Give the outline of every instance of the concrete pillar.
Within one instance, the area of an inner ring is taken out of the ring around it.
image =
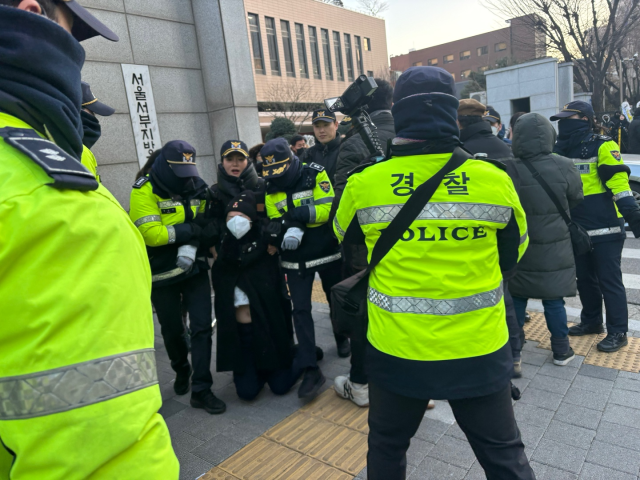
[[[249,148],[263,140],[260,131],[250,46],[243,0],[192,0],[192,4],[206,100],[206,107],[208,115],[215,159],[220,162],[219,154],[222,144],[228,139],[238,139],[246,142]]]

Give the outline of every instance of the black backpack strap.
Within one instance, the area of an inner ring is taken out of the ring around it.
[[[532,174],[534,178],[541,186],[545,191],[556,207],[559,213],[565,222],[568,226],[572,224],[572,220],[567,214],[565,210],[557,197],[551,188],[548,184],[542,177],[529,160],[524,159],[520,159],[522,162],[529,170]]]
[[[393,247],[413,222],[420,214],[435,192],[447,174],[455,170],[464,164],[472,156],[457,146],[448,162],[434,175],[418,187],[388,226],[382,233],[375,245],[372,252],[371,260],[367,269],[367,273],[371,272],[382,259]]]

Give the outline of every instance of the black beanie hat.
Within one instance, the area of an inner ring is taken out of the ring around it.
[[[225,215],[227,215],[231,212],[239,212],[247,216],[251,221],[255,221],[257,218],[257,213],[256,200],[253,192],[248,190],[247,190],[233,198],[229,203],[226,210]]]

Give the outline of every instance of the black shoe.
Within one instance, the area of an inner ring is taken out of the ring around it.
[[[589,324],[581,323],[576,325],[569,328],[568,335],[573,336],[582,336],[592,334],[597,334],[604,333],[604,328],[602,324]]]
[[[303,379],[298,391],[298,398],[306,398],[315,396],[326,380],[320,369],[316,367],[317,368],[308,368],[305,370]]]
[[[608,333],[606,337],[602,341],[597,344],[597,349],[600,351],[609,353],[617,351],[628,344],[627,336],[626,333]]]
[[[351,353],[351,349],[350,342],[348,338],[349,337],[344,337],[344,338],[340,340],[336,340],[337,344],[337,348],[338,356],[342,358],[350,357]]]
[[[226,404],[215,396],[210,390],[206,390],[198,392],[193,392],[190,401],[190,405],[194,408],[201,408],[211,414],[223,414],[226,410]]]
[[[575,358],[575,354],[572,348],[570,347],[568,351],[566,353],[562,354],[553,353],[553,363],[556,365],[560,366],[564,366],[568,364],[569,362]]]
[[[526,323],[530,322],[531,318],[529,312],[525,312],[525,323]]]
[[[324,356],[324,354],[323,349],[317,346],[315,347],[316,355],[316,361],[320,362],[319,361],[323,360]]]
[[[184,395],[189,392],[190,388],[190,380],[192,372],[191,367],[187,372],[183,373],[177,373],[174,384],[174,392],[178,395]]]

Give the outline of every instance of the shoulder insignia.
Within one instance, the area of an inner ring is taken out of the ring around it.
[[[84,191],[95,190],[100,186],[94,175],[79,161],[49,140],[41,137],[32,129],[9,128],[0,129],[0,135],[6,143],[23,153],[42,168],[54,181],[51,186],[58,189],[68,189]]]
[[[329,193],[331,189],[331,185],[329,181],[322,181],[318,184],[322,191],[327,194]]]
[[[143,185],[149,181],[149,177],[148,176],[144,176],[137,179],[135,183],[134,183],[132,187],[138,189],[140,189]]]
[[[622,159],[621,155],[619,151],[610,151],[611,154],[616,160],[621,161]]]
[[[507,171],[507,166],[503,162],[496,160],[485,158],[475,158],[472,160],[478,160],[492,164],[497,167],[504,171]]]
[[[308,167],[317,171],[320,172],[324,171],[325,169],[324,167],[314,162],[311,163],[307,165]]]
[[[614,139],[612,137],[605,135],[598,134],[594,133],[592,133],[591,138],[590,136],[589,141],[597,141],[606,142],[611,141]]]

